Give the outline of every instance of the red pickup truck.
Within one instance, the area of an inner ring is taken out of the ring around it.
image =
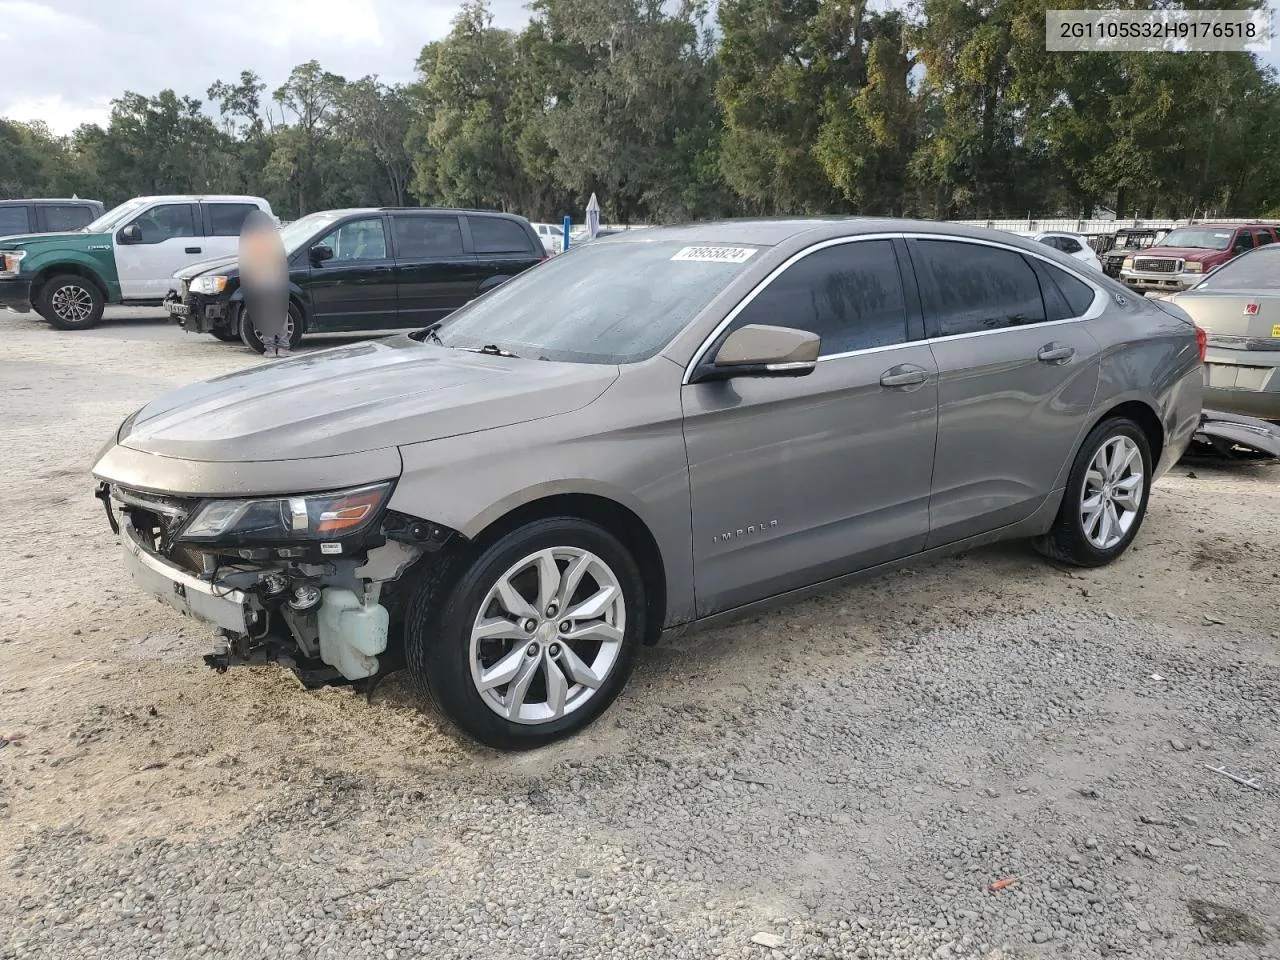
[[[1198,223],[1171,230],[1158,245],[1135,252],[1123,261],[1119,279],[1141,292],[1158,291],[1168,293],[1179,292],[1192,286],[1211,270],[1245,251],[1280,240],[1280,228],[1270,224],[1229,224]]]

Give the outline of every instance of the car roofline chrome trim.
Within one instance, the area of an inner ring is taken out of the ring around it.
[[[1079,316],[1025,325],[921,339],[821,356],[815,362],[821,362],[911,346],[991,335],[1008,331],[1060,325],[1098,319],[1105,310],[1110,294],[1097,283],[1082,273],[1035,251],[1027,251],[1000,241],[941,233],[906,232],[900,231],[839,237],[821,241],[793,254],[761,280],[739,301],[700,344],[685,367],[681,385],[690,385],[693,372],[717,338],[756,297],[783,272],[795,263],[813,253],[836,245],[875,240],[941,240],[989,246],[1036,258],[1065,272],[1089,286],[1094,291],[1094,299],[1087,311]],[[914,269],[913,265],[907,264],[899,268]],[[1065,254],[1066,259],[1075,259]]]

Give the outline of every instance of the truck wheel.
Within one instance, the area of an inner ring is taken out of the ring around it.
[[[240,312],[238,336],[247,347],[259,354],[263,354],[265,349],[259,333],[252,323],[247,310],[242,308]],[[301,312],[294,302],[290,300],[286,330],[288,337],[288,350],[293,351],[300,345],[303,334],[303,322]]]
[[[622,543],[600,526],[575,518],[557,517],[534,521],[503,536],[474,558],[464,557],[457,571],[449,561],[427,571],[412,597],[406,619],[404,644],[409,671],[426,704],[439,708],[462,731],[486,745],[500,749],[526,749],[541,746],[580,731],[606,709],[626,683],[645,628],[645,591],[638,565]]]
[[[94,283],[81,276],[69,274],[56,276],[44,283],[37,298],[36,309],[51,325],[61,330],[80,330],[92,328],[101,321],[105,305],[104,298]]]

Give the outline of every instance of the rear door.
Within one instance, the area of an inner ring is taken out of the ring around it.
[[[345,221],[311,246],[325,246],[333,252],[331,259],[312,263],[305,287],[311,308],[307,331],[351,331],[389,329],[396,326],[397,307],[395,265],[388,240],[385,218],[378,213]]]
[[[480,277],[475,256],[465,249],[463,224],[458,214],[423,212],[395,212],[391,216],[395,253],[395,271],[398,296],[397,327],[421,327],[442,319],[477,295]]]
[[[546,251],[541,241],[517,220],[499,216],[469,215],[464,218],[469,229],[472,247],[477,258],[480,274],[479,292],[482,293],[546,258]]]
[[[1098,346],[1081,321],[1092,314],[1104,295],[1074,275],[1018,251],[987,242],[921,238],[908,242],[920,288],[926,331],[938,370],[938,435],[931,496],[929,547],[939,546],[1025,519],[1045,500],[1076,444],[1091,411],[1099,377]]]
[[[168,291],[179,285],[171,277],[180,268],[203,258],[205,243],[198,204],[193,202],[176,202],[152,205],[115,232],[114,253],[121,285],[122,298],[128,300],[162,300]],[[141,231],[141,241],[129,242],[122,239],[124,228],[137,224]]]
[[[208,258],[233,255],[238,252],[239,236],[244,222],[250,213],[258,209],[257,205],[249,203],[225,201],[205,201],[200,204],[202,213],[205,237],[204,255]]]
[[[13,236],[33,232],[34,226],[29,220],[28,206],[24,204],[5,204],[0,206],[0,237]]]
[[[77,230],[96,219],[97,213],[94,207],[87,204],[69,202],[64,204],[42,204],[36,206],[37,229],[42,232],[67,232]]]

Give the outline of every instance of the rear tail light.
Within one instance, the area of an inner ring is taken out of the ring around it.
[[[1207,348],[1207,335],[1205,330],[1196,324],[1195,328],[1197,344],[1200,362],[1204,363],[1206,358]]]

